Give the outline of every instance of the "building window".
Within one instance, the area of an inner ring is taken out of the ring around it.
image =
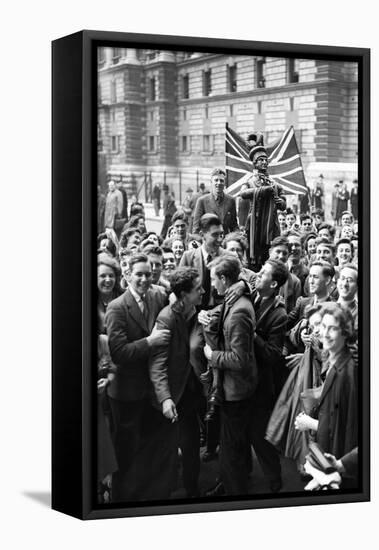
[[[155,77],[151,77],[149,81],[149,98],[151,101],[155,101],[156,99],[156,79]]]
[[[187,112],[185,108],[184,108],[182,112],[182,116],[184,121],[188,120],[187,119]]]
[[[264,72],[264,68],[266,60],[264,57],[258,57],[256,60],[256,77],[257,87],[260,88],[265,88],[266,81],[265,80]]]
[[[112,80],[111,83],[111,101],[112,103],[116,103],[117,101],[117,85],[116,80]]]
[[[112,51],[112,60],[113,64],[117,64],[118,63],[121,56],[121,49],[119,48],[113,48]]]
[[[257,114],[261,114],[262,112],[262,103],[261,101],[257,101]]]
[[[212,150],[212,136],[208,135],[203,135],[203,152],[208,153],[210,153]]]
[[[235,64],[233,65],[228,66],[228,91],[231,92],[236,92],[237,90],[237,65]]]
[[[152,153],[156,152],[157,150],[157,144],[158,140],[157,136],[149,136],[148,139],[148,151]]]
[[[116,135],[112,135],[114,136],[111,136],[111,149],[112,153],[119,153],[120,149],[120,136]]]
[[[289,109],[290,111],[294,111],[294,97],[290,97],[289,100]]]
[[[116,110],[114,107],[111,111],[111,121],[114,122],[116,121]]]
[[[295,59],[288,59],[287,62],[287,82],[290,83],[295,83],[299,82],[299,75],[297,71],[295,70],[296,66],[295,63]]]
[[[207,96],[211,95],[212,90],[211,85],[211,71],[210,69],[206,71],[203,71],[203,96]]]
[[[182,98],[184,99],[188,99],[189,97],[189,75],[187,74],[188,75],[183,75],[182,80]]]
[[[231,104],[229,106],[229,117],[234,117],[234,106],[235,105]]]
[[[204,118],[207,119],[209,118],[209,109],[207,104],[204,109]]]
[[[101,65],[105,63],[105,53],[103,48],[98,48],[97,52],[98,64]]]
[[[102,131],[101,126],[99,123],[97,126],[97,135],[98,147],[98,151],[102,151],[103,149]]]
[[[187,136],[181,136],[181,152],[185,153],[189,152],[189,137]]]

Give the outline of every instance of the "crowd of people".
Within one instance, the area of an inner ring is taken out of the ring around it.
[[[249,480],[253,469],[252,448],[273,494],[282,490],[281,456],[294,460],[305,488],[356,487],[358,455],[357,368],[358,286],[358,219],[347,202],[339,218],[325,222],[323,209],[309,205],[309,210],[299,215],[287,207],[284,192],[267,174],[268,157],[262,144],[251,148],[250,158],[255,172],[241,191],[239,204],[225,192],[225,170],[213,169],[209,191],[194,196],[192,189],[178,208],[168,189],[163,189],[166,208],[162,234],[147,230],[143,205],[133,198],[129,210],[125,208],[126,199],[112,181],[99,218],[98,252],[98,383],[98,497],[100,503],[160,500],[170,499],[181,482],[187,498],[249,495]],[[204,493],[199,490],[199,478],[202,462],[217,461],[218,478]],[[334,473],[331,478],[316,468],[309,457],[311,443],[318,445]],[[244,223],[240,223],[239,206],[244,207]],[[160,196],[152,195],[159,206]]]

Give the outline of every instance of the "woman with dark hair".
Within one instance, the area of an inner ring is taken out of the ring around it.
[[[141,235],[146,235],[145,216],[142,214],[136,214],[130,218],[128,223],[123,227],[122,233],[123,233],[129,229],[137,229],[139,230]]]
[[[326,356],[322,369],[321,378],[325,380],[315,413],[311,416],[300,412],[295,421],[295,428],[300,431],[307,431],[312,430],[315,434],[315,439],[324,452],[330,453],[336,456],[342,456],[358,445],[358,425],[357,402],[356,367],[349,345],[356,341],[356,336],[353,325],[353,319],[350,311],[341,307],[338,303],[328,302],[323,305],[321,312],[322,317],[320,333],[322,343]]]
[[[106,334],[104,322],[105,313],[109,303],[120,294],[119,286],[120,268],[117,260],[104,253],[98,254],[98,268],[97,277],[98,299],[97,305],[98,317],[98,334]]]
[[[303,242],[304,258],[304,262],[306,266],[310,266],[313,261],[315,260],[316,254],[317,245],[316,241],[317,237],[316,233],[311,232],[307,235]]]
[[[100,233],[97,237],[97,251],[106,253],[112,257],[116,257],[117,253],[118,245],[118,241],[116,245],[117,237],[110,234],[109,230],[106,230],[106,232]]]
[[[97,309],[98,313],[98,348],[97,381],[98,404],[97,409],[97,459],[98,499],[99,503],[109,503],[111,499],[111,476],[117,469],[117,464],[110,433],[108,410],[109,409],[106,396],[106,388],[112,379],[115,368],[110,356],[104,320],[107,307],[110,302],[119,295],[118,284],[120,269],[117,261],[104,253],[98,256],[98,273],[97,277],[98,297]]]

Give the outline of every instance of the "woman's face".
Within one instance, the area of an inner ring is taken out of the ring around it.
[[[159,246],[159,240],[157,235],[155,234],[150,234],[148,238],[154,246]]]
[[[342,332],[339,322],[333,315],[329,314],[325,314],[322,319],[320,331],[322,344],[324,350],[335,354],[339,353],[345,346],[345,338]]]
[[[326,228],[321,228],[323,229],[319,230],[318,234],[320,238],[325,238],[329,241],[331,240],[331,236],[329,230]]]
[[[184,252],[184,245],[182,241],[180,240],[174,240],[172,244],[172,249],[174,256],[176,260],[180,260]]]
[[[309,238],[307,245],[308,255],[311,256],[316,253],[316,247],[317,249],[316,243],[316,239],[314,238],[310,239]]]
[[[315,312],[317,313],[312,314],[309,319],[309,328],[311,333],[314,334],[317,338],[320,334],[320,332],[321,320],[322,320],[321,316],[319,312]]]
[[[111,267],[102,264],[98,266],[98,289],[101,294],[110,294],[113,290],[115,285],[116,279],[115,273]]]
[[[347,243],[342,243],[338,245],[337,252],[337,256],[339,263],[340,266],[345,264],[351,262],[352,258],[351,248],[349,244]]]
[[[231,253],[235,255],[242,261],[243,257],[243,249],[241,245],[238,241],[228,241],[226,245],[226,250]]]
[[[137,228],[141,233],[145,233],[146,232],[145,223],[144,219],[142,218],[141,217],[138,221]]]

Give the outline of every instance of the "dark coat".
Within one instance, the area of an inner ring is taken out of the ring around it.
[[[216,202],[213,194],[209,193],[198,198],[193,215],[193,233],[199,233],[200,229],[200,218],[206,213],[215,213],[219,218],[223,226],[225,234],[235,231],[238,231],[239,228],[237,220],[235,199],[226,193],[220,203]]]
[[[252,263],[263,254],[262,253],[276,236],[280,236],[280,229],[277,214],[277,210],[284,210],[286,207],[286,200],[283,188],[279,185],[273,182],[270,178],[266,178],[268,185],[246,189],[240,193],[243,199],[250,199],[251,205],[246,227],[249,241],[249,253]]]
[[[179,309],[177,301],[172,305],[166,306],[159,314],[156,321],[156,327],[159,329],[168,329],[170,332],[170,343],[166,348],[162,348],[151,357],[150,364],[150,378],[153,385],[156,399],[160,405],[166,399],[171,398],[177,406],[182,396],[192,368],[189,360],[190,352],[189,343],[190,323],[184,318]]]
[[[245,296],[241,296],[233,305],[225,305],[222,311],[220,320],[219,345],[221,349],[213,350],[210,363],[211,367],[222,371],[224,397],[226,401],[240,401],[248,398],[253,394],[257,384],[257,369],[254,346],[255,315],[251,300]]]
[[[358,415],[357,404],[358,398],[356,380],[356,368],[355,363],[348,349],[344,349],[336,365],[332,367],[327,376],[325,381],[320,399],[317,416],[319,422],[316,434],[316,441],[325,452],[328,452],[339,458],[347,453],[357,446],[358,438]]]
[[[146,338],[151,332],[158,314],[167,303],[167,296],[163,289],[156,287],[147,290],[145,299],[150,314],[147,322],[129,289],[122,295],[109,304],[106,314],[105,321],[109,342],[109,346],[112,360],[116,367],[115,379],[108,385],[108,393],[111,398],[123,401],[133,401],[147,398],[151,392],[151,387],[148,368],[150,353],[150,348]]]
[[[289,276],[286,282],[280,289],[279,293],[284,299],[287,313],[290,313],[295,306],[297,300],[301,295],[302,289],[300,279],[295,275],[289,272]]]
[[[277,393],[280,371],[283,366],[283,360],[282,351],[286,332],[287,316],[283,300],[281,296],[274,296],[263,303],[259,310],[255,306],[257,324],[256,325],[255,352],[257,361],[259,382],[256,393],[256,397],[262,407],[269,408],[273,406]]]

